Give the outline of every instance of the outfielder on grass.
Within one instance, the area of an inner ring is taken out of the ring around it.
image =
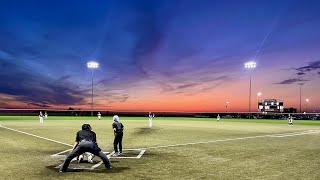
[[[67,157],[62,165],[59,170],[59,172],[66,172],[70,163],[72,159],[86,152],[89,152],[101,158],[104,164],[107,169],[111,169],[112,168],[112,164],[111,163],[107,157],[101,150],[98,146],[97,142],[96,141],[96,133],[91,130],[91,126],[88,124],[83,124],[82,126],[82,130],[78,131],[76,137],[75,143],[71,152]]]
[[[41,110],[39,115],[40,123],[41,124],[43,124],[43,115]]]
[[[220,120],[220,117],[218,113],[217,118],[217,122],[221,121]]]
[[[293,126],[293,118],[289,113],[288,121],[289,119],[289,125],[292,126]]]

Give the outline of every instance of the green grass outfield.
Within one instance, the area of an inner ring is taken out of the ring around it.
[[[226,122],[233,122],[262,123],[283,124],[288,124],[288,120],[284,120],[262,119],[238,119],[233,118],[229,119],[221,119],[221,121]],[[159,121],[168,120],[173,121],[171,120],[178,121],[214,121],[217,119],[213,118],[204,118],[182,117],[157,117],[153,120]],[[93,116],[94,117],[88,116],[51,116],[47,119],[44,119],[45,121],[48,120],[97,120],[97,117]],[[1,121],[14,120],[39,120],[39,116],[0,116],[0,123]],[[320,121],[314,120],[295,120],[294,123],[298,125],[316,125],[320,126]],[[148,120],[148,117],[122,117],[121,115],[120,119],[123,120],[144,120],[142,121]],[[107,117],[102,117],[101,121],[102,120],[112,120],[112,116],[105,116]]]
[[[125,149],[145,149],[146,151],[141,158],[111,158],[114,168],[108,171],[102,165],[92,170],[80,170],[60,174],[55,167],[63,162],[64,157],[51,157],[51,155],[69,149],[69,146],[53,142],[17,132],[0,127],[1,144],[0,157],[0,179],[143,179],[271,179],[319,179],[320,175],[319,169],[320,165],[320,121],[294,121],[295,125],[292,127],[288,126],[288,122],[284,120],[267,120],[223,119],[218,124],[215,119],[197,118],[155,118],[153,122],[154,128],[148,129],[148,119],[144,117],[119,117],[125,126],[125,131],[123,143]],[[26,116],[0,116],[0,125],[17,130],[69,144],[74,144],[75,135],[83,123],[90,123],[93,129],[97,134],[97,139],[100,146],[105,151],[112,151],[113,135],[111,126],[112,122],[111,117],[103,117],[103,120],[99,121],[90,117],[57,117],[51,116],[40,125],[38,117]],[[279,136],[267,136],[277,134]],[[123,151],[125,157],[127,151]],[[76,163],[71,167],[77,167]]]

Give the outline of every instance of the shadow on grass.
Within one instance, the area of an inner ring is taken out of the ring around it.
[[[145,127],[143,128],[136,128],[134,133],[137,134],[147,134],[155,132],[160,130],[160,128],[152,127],[154,128]]]
[[[68,172],[63,172],[66,173],[80,172],[93,173],[122,173],[127,170],[132,169],[128,167],[114,167],[111,169],[107,169],[103,167],[103,168],[96,169],[92,170],[84,169],[70,169],[70,168],[66,171]],[[46,168],[56,172],[59,173],[59,169],[54,166],[46,166]]]
[[[98,170],[94,170],[90,172],[92,172],[95,171],[93,172],[100,173],[122,173],[127,170],[132,169],[128,167],[114,167],[111,169],[105,169],[101,168]]]

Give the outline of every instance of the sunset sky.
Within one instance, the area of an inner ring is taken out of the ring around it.
[[[93,71],[94,87],[94,108],[102,110],[171,111],[225,111],[226,102],[229,101],[228,111],[248,111],[249,77],[252,76],[252,109],[256,110],[258,98],[256,92],[263,92],[259,99],[273,98],[284,101],[284,107],[299,107],[299,83],[304,83],[302,90],[302,108],[310,112],[320,111],[320,1],[314,0],[185,0],[136,0],[88,1],[54,0],[25,1],[5,0],[0,2],[0,108],[50,108],[66,109],[70,107],[85,109],[91,109],[91,70],[87,68],[87,62],[93,60],[101,65]],[[249,70],[244,68],[244,63],[251,60],[257,61],[257,69]],[[306,103],[306,97],[311,101]]]

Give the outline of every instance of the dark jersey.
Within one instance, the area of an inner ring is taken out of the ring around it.
[[[116,133],[122,133],[123,132],[123,128],[124,128],[123,124],[119,122],[114,122],[112,126],[114,126],[112,127],[116,129]]]
[[[91,141],[96,143],[96,136],[95,132],[91,131],[84,130],[80,130],[79,132],[78,130],[76,137],[76,141],[79,142],[83,140]]]

